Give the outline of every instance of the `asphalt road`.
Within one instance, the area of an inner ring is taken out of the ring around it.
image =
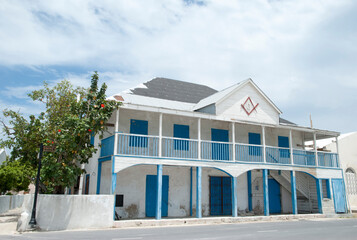
[[[278,239],[300,240],[335,239],[346,240],[350,239],[357,240],[357,219],[337,219],[332,220],[322,219],[315,220],[305,220],[281,222],[247,223],[210,225],[151,228],[114,229],[106,230],[70,231],[54,232],[40,232],[28,233],[10,236],[0,236],[0,240],[11,239],[19,240],[48,239],[52,240],[63,239],[67,240],[74,239],[84,239],[123,240],[139,240],[143,239],[152,240],[169,239],[176,240],[194,239],[192,240],[235,239],[247,239],[252,240],[257,239],[261,240]]]

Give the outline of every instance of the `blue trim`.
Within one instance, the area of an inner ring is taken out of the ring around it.
[[[237,177],[231,177],[232,181],[232,192],[231,190],[232,194],[232,215],[233,217],[237,217],[238,216],[237,213],[238,209],[237,202],[237,188],[236,190],[237,184]]]
[[[95,134],[93,133],[91,133],[90,142],[91,145],[94,145],[95,143]]]
[[[346,194],[347,196],[347,192],[345,186],[346,186],[345,184],[344,173],[344,172],[341,168],[341,173],[343,182],[343,186],[345,194],[344,193],[345,205],[346,213],[348,213],[348,209],[347,198]]]
[[[98,158],[98,162],[101,162],[108,161],[112,160],[112,156],[108,156],[106,157],[102,157]]]
[[[98,165],[97,180],[97,189],[96,194],[100,194],[100,189],[101,179],[101,175],[102,161],[98,161]]]
[[[201,162],[207,162],[211,163],[213,162],[237,164],[257,165],[272,166],[285,166],[303,168],[309,168],[337,170],[341,170],[341,168],[324,167],[318,166],[320,167],[312,166],[299,165],[285,164],[276,164],[272,163],[256,162],[244,162],[234,161],[236,162],[222,160],[216,161],[208,160],[188,159],[172,158],[166,157],[162,157],[158,158],[157,156],[145,156],[127,155],[119,154],[117,155],[113,155],[116,156],[120,157],[139,158],[143,158],[147,159],[148,158],[158,160],[175,160],[182,161]],[[315,178],[317,177],[312,176]]]
[[[192,193],[192,174],[193,170],[191,166],[190,171],[190,216],[192,216],[192,201],[193,203],[192,199],[193,201],[192,196],[193,198]]]
[[[155,218],[158,220],[160,220],[162,216],[162,171],[163,167],[160,163],[160,165],[157,165],[157,192],[156,211]]]
[[[318,206],[318,211],[319,213],[323,213],[322,208],[322,197],[323,199],[322,192],[322,188],[321,179],[316,179],[317,196]]]
[[[269,202],[268,185],[268,171],[267,169],[263,169],[263,183],[264,199],[264,214],[265,216],[269,216]]]
[[[331,186],[330,182],[331,180],[330,179],[326,179],[326,186],[327,198],[331,199]]]
[[[252,190],[251,175],[251,171],[248,171],[247,173],[247,177],[248,193],[248,210],[251,211],[252,211],[253,207],[251,206],[253,206],[252,201]]]
[[[296,184],[296,177],[294,175],[294,171],[290,171],[291,181],[291,190],[292,206],[292,210],[293,214],[298,214],[297,205],[297,201]]]
[[[196,193],[196,217],[198,218],[202,218],[202,208],[201,204],[202,204],[201,196],[202,184],[201,180],[202,174],[202,167],[197,167],[196,170],[196,188],[197,186]]]
[[[344,177],[340,178],[332,178],[331,181],[332,184],[331,185],[333,189],[334,202],[335,212],[338,213],[344,213],[348,212],[347,200],[346,195],[346,191],[345,186]],[[338,201],[335,196],[339,193],[337,193],[335,192],[334,183],[333,181],[343,181],[341,182],[343,194],[344,208],[345,211],[343,212],[338,212]]]

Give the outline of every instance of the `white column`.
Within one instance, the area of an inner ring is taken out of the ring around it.
[[[290,153],[291,164],[293,165],[294,164],[293,155],[293,145],[292,134],[292,130],[290,130],[289,133],[289,139]]]
[[[116,114],[115,123],[114,138],[114,155],[118,154],[118,140],[119,124],[119,109],[117,109]]]
[[[197,129],[198,133],[198,138],[197,136],[198,140],[198,158],[200,161],[201,157],[201,118],[198,118],[198,131]]]
[[[162,155],[162,118],[163,114],[161,113],[160,112],[159,119],[159,157],[163,156]]]
[[[265,126],[262,126],[262,133],[263,147],[263,158],[265,164],[266,162],[266,148],[265,133]]]
[[[319,166],[318,159],[317,147],[316,138],[316,134],[314,131],[313,135],[313,139],[314,145],[315,156],[316,166]]]
[[[235,124],[236,123],[232,122],[232,129],[231,127],[232,135],[232,160],[233,162],[236,161],[235,154]]]

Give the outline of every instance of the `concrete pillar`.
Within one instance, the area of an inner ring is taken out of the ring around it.
[[[251,211],[252,211],[253,207],[252,200],[252,192],[251,171],[248,171],[247,174],[248,195],[248,210]]]
[[[157,193],[156,210],[156,214],[155,218],[158,220],[160,220],[162,215],[162,208],[161,210],[162,204],[162,173],[163,167],[160,163],[160,165],[157,165]]]
[[[196,217],[198,218],[202,218],[202,195],[201,197],[202,191],[201,193],[202,184],[201,180],[202,176],[202,167],[197,167],[196,172],[196,188],[197,186],[196,193]]]
[[[321,179],[316,179],[317,196],[318,206],[318,211],[319,213],[323,213],[322,208],[322,200],[323,196],[322,191],[322,184]]]
[[[297,207],[297,201],[296,184],[296,178],[295,171],[290,171],[291,175],[290,173],[291,179],[291,190],[292,206],[292,210],[293,214],[298,214]]]
[[[264,199],[264,214],[265,216],[269,216],[269,201],[268,184],[268,171],[267,169],[263,169],[263,183]]]
[[[232,215],[233,217],[237,217],[238,216],[237,213],[238,209],[237,202],[237,177],[231,177],[232,183],[232,196],[231,194],[232,198]]]

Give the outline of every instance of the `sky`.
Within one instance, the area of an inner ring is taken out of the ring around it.
[[[89,86],[92,72],[98,70],[101,81],[108,85],[107,95],[112,95],[136,86],[155,77],[163,77],[201,84],[220,90],[250,77],[282,111],[282,117],[303,126],[310,126],[310,113],[314,127],[346,133],[356,131],[357,109],[357,1],[351,0],[284,0],[215,0],[170,0],[166,1],[152,0],[92,0],[30,1],[0,0],[0,110],[7,108],[18,110],[26,115],[39,113],[42,107],[28,98],[27,93],[40,88],[45,80],[52,85],[66,78],[77,86]]]

